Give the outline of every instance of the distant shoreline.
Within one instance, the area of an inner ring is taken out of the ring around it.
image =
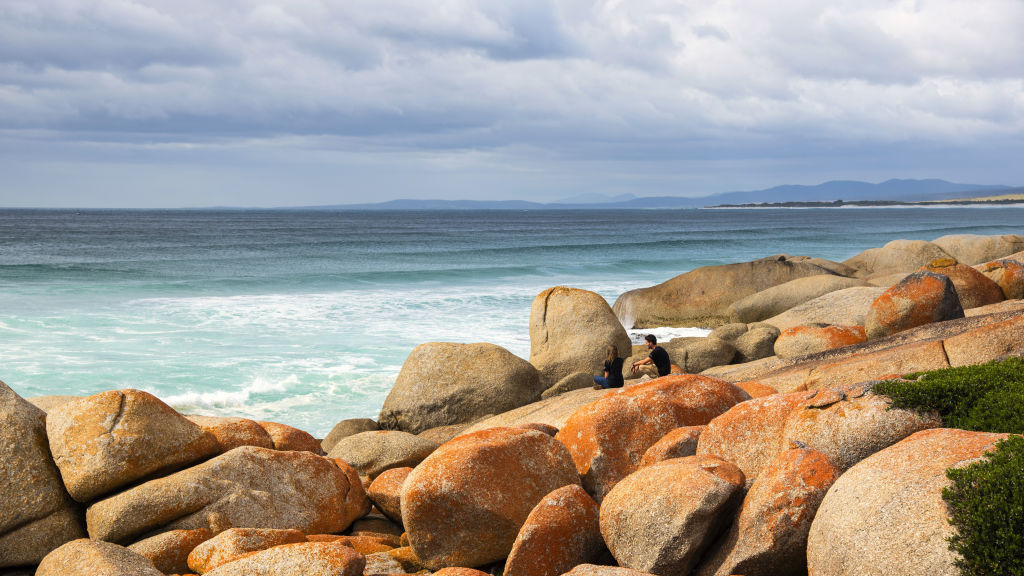
[[[951,200],[910,202],[896,201],[848,201],[838,200],[830,202],[821,202],[799,201],[766,203],[721,204],[705,207],[709,208],[829,208],[850,206],[871,207],[918,207],[941,206],[967,206],[1024,205],[1024,198],[1014,198],[1010,199],[974,200]]]

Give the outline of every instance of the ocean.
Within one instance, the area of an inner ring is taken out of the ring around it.
[[[526,359],[529,355],[528,319],[532,299],[548,286],[565,285],[596,291],[611,303],[625,290],[653,285],[699,266],[739,262],[780,253],[844,260],[862,250],[899,238],[931,240],[942,235],[1024,233],[1024,206],[991,207],[787,209],[361,212],[334,210],[202,210],[180,211],[86,210],[0,210],[0,379],[23,396],[88,393],[133,387],[152,392],[182,412],[250,417],[287,423],[322,437],[339,419],[376,416],[408,353],[420,342],[493,342]],[[661,331],[662,337],[703,331]]]

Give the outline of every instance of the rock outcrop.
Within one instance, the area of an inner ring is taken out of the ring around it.
[[[600,511],[600,530],[609,549],[620,566],[661,575],[687,575],[696,564],[704,550],[728,524],[732,512],[741,502],[745,480],[741,471],[734,465],[718,458],[706,456],[692,456],[686,458],[667,460],[638,470],[613,487],[602,503]]]
[[[948,548],[947,538],[951,533],[947,509],[942,499],[942,489],[950,484],[944,472],[950,468],[963,466],[979,459],[1006,435],[947,429],[936,429],[919,432],[865,459],[844,473],[827,493],[812,524],[808,540],[807,557],[809,573],[818,576],[836,576],[848,574],[887,576],[898,574],[902,576],[956,576],[961,572],[954,564],[956,557]]]
[[[961,234],[941,236],[932,241],[955,259],[966,264],[974,265],[1002,258],[1020,251],[1024,250],[1024,236],[1014,234],[986,236],[988,235]]]
[[[1003,259],[985,263],[979,267],[980,272],[995,283],[1000,289],[1006,299],[1024,299],[1024,264],[1018,261],[1009,259]]]
[[[190,529],[206,528],[215,534],[234,527],[250,527],[296,529],[308,533],[341,532],[370,509],[362,487],[332,461],[306,452],[278,451],[247,446],[238,448],[186,470],[128,489],[91,505],[85,514],[90,537],[115,542],[123,542],[155,530]]]
[[[774,342],[774,354],[782,358],[791,358],[798,357],[861,343],[866,340],[866,334],[863,326],[813,325],[815,326],[796,326],[783,331]]]
[[[861,279],[842,277],[831,273],[800,278],[763,290],[739,300],[729,306],[730,321],[746,323],[757,322],[780,314],[794,307],[829,293],[848,288],[868,286],[867,282]]]
[[[932,261],[941,258],[947,258],[951,255],[937,245],[930,242],[918,240],[901,240],[892,240],[883,246],[866,250],[844,261],[843,264],[850,266],[858,270],[858,277],[882,276],[898,273],[910,273]]]
[[[36,564],[52,551],[65,543],[84,537],[85,533],[80,510],[71,500],[61,480],[60,473],[51,457],[47,442],[44,412],[18,395],[4,383],[0,382],[0,448],[0,485],[3,494],[0,498],[0,568]]]
[[[976,269],[951,259],[942,259],[930,262],[919,271],[945,275],[952,281],[961,305],[964,310],[997,303],[1005,300],[1000,286]]]
[[[799,278],[832,273],[820,265],[807,262],[807,258],[793,258],[785,256],[776,256],[743,263],[701,267],[673,278],[656,286],[628,291],[620,296],[613,305],[613,310],[624,326],[638,328],[664,326],[717,326],[729,322],[729,306],[738,300],[766,289]]]
[[[529,328],[531,346],[530,361],[539,371],[546,388],[575,372],[600,373],[605,357],[605,350],[608,345],[616,346],[621,357],[628,356],[631,348],[630,338],[604,298],[593,292],[581,289],[558,286],[542,291],[534,300],[530,311]]]
[[[531,511],[548,494],[558,488],[579,482],[572,460],[564,445],[546,434],[534,430],[493,428],[460,436],[443,445],[413,470],[405,480],[401,495],[402,520],[407,532],[411,549],[427,568],[434,569],[450,566],[478,567],[504,559],[509,553],[515,540]]]
[[[400,431],[381,430],[364,432],[343,438],[336,443],[328,455],[329,458],[340,458],[352,466],[361,475],[373,479],[386,470],[394,468],[415,466],[437,449],[438,444],[420,436]]]
[[[381,428],[417,433],[438,426],[470,422],[485,416],[505,412],[537,400],[545,388],[535,367],[526,361],[493,344],[462,344],[433,342],[420,345],[413,349],[403,366],[393,387],[384,402],[378,421]]]
[[[763,322],[783,330],[802,325],[826,324],[839,325],[864,325],[865,319],[871,305],[887,288],[864,286],[844,289],[829,293],[799,305],[785,312],[767,319]]]
[[[670,375],[650,382],[631,386],[611,393],[575,412],[555,436],[568,448],[585,488],[599,503],[613,486],[636,469],[644,453],[667,433],[679,427],[705,424],[750,396],[737,387],[719,380],[695,375]]]
[[[908,276],[887,290],[873,302],[865,318],[864,324],[867,339],[875,339],[891,335],[901,331],[927,324],[965,317],[955,288],[952,282],[947,276],[926,272],[918,272]]]
[[[49,444],[65,485],[72,497],[81,502],[87,502],[135,481],[153,474],[185,466],[217,453],[217,439],[149,393],[131,389],[105,392],[60,405],[48,412],[46,425]]]

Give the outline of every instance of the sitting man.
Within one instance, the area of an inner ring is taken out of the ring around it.
[[[657,338],[653,334],[649,334],[645,337],[646,345],[651,351],[648,357],[631,365],[631,372],[635,374],[639,366],[653,363],[657,369],[659,377],[668,375],[671,370],[671,363],[669,355],[665,349],[657,345]]]

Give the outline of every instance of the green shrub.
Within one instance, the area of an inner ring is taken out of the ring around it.
[[[951,368],[910,375],[906,378],[917,378],[916,381],[898,380],[882,382],[875,387],[875,392],[891,397],[894,407],[924,411],[937,411],[942,419],[944,426],[976,431],[999,432],[1019,434],[1024,432],[1024,358],[1011,358],[980,365]]]
[[[988,458],[960,469],[948,469],[946,473],[953,485],[943,491],[943,497],[951,509],[950,521],[956,532],[949,539],[949,548],[962,556],[957,562],[963,576],[1024,576],[1024,436],[1012,436],[998,444]]]

